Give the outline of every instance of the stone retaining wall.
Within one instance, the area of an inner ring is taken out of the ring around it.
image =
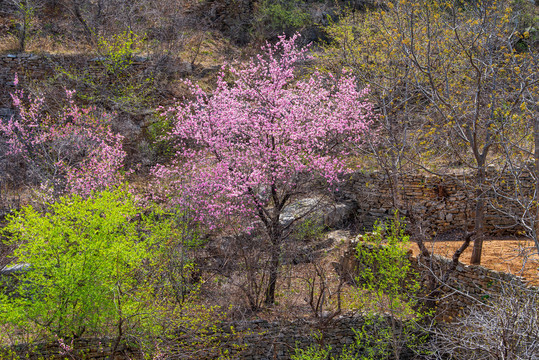
[[[231,359],[252,360],[289,360],[294,352],[295,347],[305,349],[311,345],[317,344],[323,347],[331,346],[333,355],[341,352],[344,346],[353,344],[355,336],[354,329],[360,329],[366,324],[361,316],[343,316],[327,322],[300,320],[289,322],[271,322],[264,320],[257,320],[238,323],[228,323],[223,325],[223,329],[229,329],[233,326],[236,335],[224,340],[217,336],[215,338],[221,351],[229,354]],[[0,349],[0,358],[5,359],[10,353],[13,359],[45,360],[62,360],[66,358],[97,360],[111,359],[112,340],[84,339],[78,339],[72,343],[66,341],[66,345],[73,348],[67,354],[58,341],[48,344],[38,344],[29,348],[22,346],[15,346],[8,349]],[[124,346],[114,358],[118,360],[122,359],[141,359],[141,354]],[[196,355],[198,360],[212,360],[216,358],[215,352],[208,351],[206,354],[202,349]],[[402,360],[411,359],[412,354],[404,351]],[[181,359],[182,351],[178,348],[178,357],[172,357]]]
[[[79,55],[40,55],[23,53],[25,54],[14,54],[0,55],[0,109],[8,109],[12,107],[11,94],[15,88],[13,82],[15,74],[17,74],[22,83],[31,81],[39,83],[58,75],[59,67],[70,69],[70,68],[77,69],[79,74],[86,73],[93,75],[100,75],[105,69],[100,58],[91,58]],[[140,61],[134,61],[131,65],[135,72],[144,70],[149,67],[150,63],[141,58]]]
[[[0,115],[7,117],[10,113],[12,103],[10,94],[14,91],[15,87],[13,82],[15,73],[19,74],[23,74],[29,71],[35,72],[36,77],[50,71],[46,63],[41,57],[26,55],[24,57],[13,54],[9,54],[0,56]]]
[[[77,339],[73,341],[66,341],[60,340],[55,342],[34,344],[30,345],[18,345],[7,348],[0,348],[0,359],[4,359],[17,360],[21,359],[32,360],[58,360],[73,359],[96,360],[114,360],[137,359],[137,351],[132,350],[125,346],[121,345],[118,349],[118,355],[114,357],[110,357],[113,348],[114,340],[110,339]]]
[[[106,67],[104,63],[107,59],[102,57],[94,57],[83,55],[77,55],[25,54],[12,54],[0,55],[0,117],[12,108],[12,100],[10,95],[15,89],[13,81],[16,73],[23,88],[30,83],[34,83],[35,87],[39,88],[39,84],[56,78],[63,71],[80,76],[86,76],[92,79],[98,79],[105,73]],[[138,56],[134,56],[129,66],[130,74],[138,75],[143,73],[152,76],[157,72],[164,74],[168,77],[181,77],[191,73],[193,69],[191,63],[183,61],[179,58],[168,58],[157,62],[151,59]]]
[[[467,265],[459,263],[453,271],[450,270],[452,263],[450,259],[436,255],[432,256],[430,261],[420,256],[414,257],[409,251],[408,256],[414,270],[419,273],[422,284],[420,297],[429,291],[429,280],[434,278],[436,287],[439,291],[436,297],[436,315],[438,320],[449,322],[458,316],[463,315],[470,306],[487,302],[493,295],[500,294],[504,285],[510,284],[523,287],[528,285],[522,277],[493,270],[477,265]],[[348,282],[355,282],[360,264],[356,256],[356,245],[355,241],[350,241],[347,249],[341,257],[339,268],[340,275],[345,277]],[[374,248],[369,247],[369,251],[373,251]]]
[[[74,74],[80,75],[85,74],[94,77],[98,77],[106,70],[103,62],[106,58],[83,55],[68,55],[34,54],[22,53],[24,54],[10,54],[0,55],[0,109],[8,109],[12,107],[12,103],[10,94],[14,89],[14,75],[18,74],[19,78],[23,84],[30,81],[39,83],[59,75],[60,69],[65,69]],[[136,73],[142,72],[147,70],[164,72],[169,77],[183,77],[193,72],[193,67],[190,62],[182,61],[181,58],[171,58],[156,60],[138,56],[134,56],[130,65],[129,71]],[[217,69],[212,68],[205,71],[213,71]]]
[[[448,272],[452,262],[446,258],[434,255],[430,263],[420,257],[411,257],[410,259],[414,268],[422,275],[423,283],[423,289],[426,289],[427,275],[434,274],[438,280],[436,284],[439,288],[439,292],[437,296],[436,313],[439,320],[449,322],[465,313],[470,306],[488,302],[489,299],[495,295],[502,293],[502,287],[510,284],[525,287],[527,286],[523,278],[510,274],[493,270],[477,265],[471,265],[459,264],[454,271]],[[443,279],[445,274],[448,279]]]
[[[418,174],[402,176],[399,193],[401,208],[411,208],[416,217],[423,220],[424,230],[433,235],[440,234],[456,228],[464,228],[473,229],[475,209],[475,191],[473,180],[470,175],[461,174],[442,177],[428,174],[416,173]],[[383,172],[374,172],[368,173],[356,172],[347,182],[345,189],[346,196],[354,200],[358,206],[356,218],[356,223],[359,229],[371,230],[375,222],[392,216],[394,210],[393,199],[388,178]],[[514,219],[503,214],[495,209],[494,204],[505,211],[509,210],[515,214],[521,214],[521,210],[516,207],[514,203],[498,195],[485,183],[484,189],[489,199],[486,206],[485,229],[487,234],[496,236],[501,235],[513,235],[522,230]],[[515,179],[509,174],[500,174],[490,168],[489,177],[494,184],[506,194],[510,194]],[[534,180],[529,172],[523,171],[519,178],[524,187],[531,193]]]

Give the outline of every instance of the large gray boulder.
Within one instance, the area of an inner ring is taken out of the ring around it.
[[[296,221],[311,220],[314,226],[320,226],[330,228],[337,228],[345,225],[350,221],[353,216],[356,208],[352,202],[337,202],[328,198],[319,196],[315,196],[297,200],[284,208],[280,216],[280,221],[283,226],[287,226]]]
[[[16,264],[8,265],[0,269],[0,292],[9,295],[7,296],[15,297],[19,296],[16,291],[18,282],[19,282],[18,276],[22,275],[27,272],[31,270],[31,264],[27,263],[20,263]]]
[[[18,264],[8,265],[1,269],[0,272],[0,276],[10,276],[8,275],[14,276],[19,274],[23,274],[31,269],[31,264],[27,263],[20,263]]]

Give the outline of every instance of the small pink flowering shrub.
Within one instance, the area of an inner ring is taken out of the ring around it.
[[[36,182],[43,187],[52,187],[55,197],[69,191],[87,197],[92,190],[100,190],[117,184],[121,181],[120,170],[126,155],[122,148],[122,135],[112,133],[109,124],[111,115],[98,111],[94,108],[79,108],[73,101],[73,91],[67,91],[67,104],[58,115],[52,116],[44,111],[45,103],[43,98],[26,96],[22,90],[17,90],[12,96],[17,114],[6,122],[0,122],[0,133],[7,137],[8,151],[7,155],[22,159],[31,181]]]
[[[326,189],[336,185],[339,175],[349,172],[345,161],[362,142],[362,135],[369,129],[373,116],[372,105],[365,99],[368,89],[358,90],[354,77],[346,73],[336,77],[316,73],[304,79],[296,79],[296,67],[308,58],[307,52],[296,45],[297,35],[289,39],[282,37],[276,45],[267,44],[263,49],[263,53],[242,66],[228,66],[229,75],[224,68],[219,76],[216,90],[210,95],[194,84],[189,83],[195,99],[165,110],[165,115],[173,118],[174,128],[169,135],[178,142],[176,162],[167,166],[157,166],[153,173],[160,181],[158,195],[174,204],[191,208],[197,220],[216,227],[235,222],[248,229],[258,222],[264,229],[269,241],[271,256],[266,303],[273,303],[282,241],[286,238],[289,227],[281,224],[279,220],[282,211],[293,199],[306,194],[314,183],[323,182]]]

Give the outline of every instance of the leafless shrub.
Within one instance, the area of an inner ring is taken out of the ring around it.
[[[308,303],[315,317],[320,320],[322,325],[330,321],[337,316],[341,314],[342,310],[342,292],[345,281],[344,277],[339,277],[339,281],[337,285],[333,284],[326,268],[321,260],[315,260],[310,265],[310,269],[302,278],[306,285],[307,294],[304,300]]]
[[[236,311],[257,311],[261,309],[264,298],[264,291],[267,285],[267,274],[268,252],[263,239],[255,234],[237,234],[233,236],[223,236],[210,240],[206,248],[207,256],[204,266],[206,271],[212,273],[219,288],[214,290],[214,296],[218,296],[222,292],[227,302],[236,297],[241,298],[240,303],[236,305],[243,309],[236,309]]]
[[[491,295],[486,304],[477,304],[470,309],[468,314],[462,316],[452,323],[439,326],[433,333],[432,340],[429,345],[430,359],[479,360],[534,360],[539,359],[539,329],[537,325],[539,321],[539,292],[535,289],[527,288],[515,283],[504,283],[499,293]]]

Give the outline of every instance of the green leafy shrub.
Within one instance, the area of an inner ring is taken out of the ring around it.
[[[312,345],[305,349],[296,348],[294,353],[291,357],[292,360],[322,360],[335,359],[330,356],[331,347],[323,348],[317,345]]]
[[[325,230],[325,226],[317,221],[311,218],[307,218],[299,223],[295,232],[294,236],[299,240],[304,241],[308,241],[317,240],[321,238]]]
[[[74,195],[62,198],[50,206],[47,213],[40,213],[30,206],[10,217],[4,233],[17,248],[13,256],[21,263],[31,264],[30,270],[20,275],[9,293],[0,289],[0,343],[26,343],[57,338],[58,342],[83,336],[115,337],[110,343],[113,356],[120,343],[127,343],[145,358],[180,357],[184,359],[199,359],[201,351],[208,354],[208,358],[225,359],[231,358],[221,347],[222,342],[232,341],[240,337],[233,328],[221,326],[226,317],[226,309],[203,304],[199,296],[202,281],[195,254],[203,245],[196,228],[191,226],[188,214],[177,212],[165,213],[161,209],[148,206],[149,215],[141,215],[142,209],[137,206],[134,197],[123,190],[99,192],[86,199]],[[75,349],[70,345],[65,357],[75,356],[80,349]],[[244,347],[239,341],[236,350],[241,351]],[[9,333],[9,338],[3,336],[2,331]]]
[[[174,154],[174,142],[167,136],[173,127],[172,121],[168,118],[160,116],[156,116],[154,121],[150,123],[146,130],[146,137],[149,142],[149,149],[153,157],[160,162],[165,162],[171,158]]]
[[[105,66],[106,70],[111,73],[117,73],[126,70],[133,62],[133,58],[140,50],[142,39],[136,34],[131,31],[127,31],[119,34],[115,34],[108,38],[101,36],[98,39],[98,48],[103,58],[102,62]]]
[[[356,248],[356,255],[360,264],[359,274],[356,279],[360,288],[358,292],[358,307],[364,309],[365,325],[360,329],[356,329],[356,337],[355,344],[348,351],[350,357],[357,349],[361,349],[361,360],[388,359],[399,359],[403,352],[416,349],[424,342],[425,338],[424,334],[418,330],[417,324],[429,315],[421,309],[421,305],[417,296],[420,289],[420,282],[417,274],[413,268],[408,256],[409,235],[406,234],[404,221],[396,212],[394,218],[385,225],[377,224],[373,232],[360,238]]]
[[[119,190],[113,192],[105,191],[84,199],[75,195],[61,198],[57,203],[51,204],[49,212],[43,214],[28,206],[9,218],[4,234],[10,236],[10,243],[17,246],[13,256],[20,262],[31,264],[31,270],[20,276],[15,297],[0,293],[0,322],[10,323],[17,329],[32,329],[35,333],[47,336],[78,337],[84,334],[110,334],[113,328],[120,333],[127,325],[148,312],[144,299],[148,294],[143,275],[143,262],[152,256],[151,237],[140,236],[141,223],[134,220],[139,211],[132,196],[125,191]]]

